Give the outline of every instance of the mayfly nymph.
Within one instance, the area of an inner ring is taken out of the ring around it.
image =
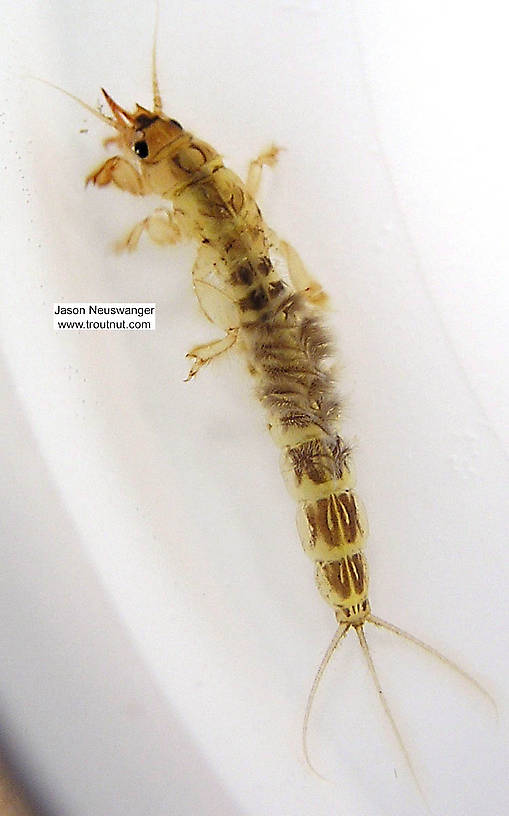
[[[368,622],[405,638],[450,666],[486,694],[478,682],[436,650],[406,632],[372,614],[368,596],[368,574],[364,546],[368,530],[364,510],[355,490],[349,447],[339,434],[341,408],[330,366],[334,348],[322,314],[327,295],[308,274],[296,251],[267,227],[255,199],[264,165],[275,165],[279,148],[272,146],[251,162],[245,183],[225,165],[219,152],[164,114],[153,55],[153,109],[137,106],[131,114],[102,90],[113,116],[105,115],[68,94],[117,132],[108,142],[119,149],[86,178],[97,186],[113,185],[136,196],[157,194],[164,205],[133,228],[120,246],[134,251],[144,231],[158,244],[175,244],[185,237],[199,245],[192,273],[193,285],[201,310],[223,333],[217,340],[194,347],[188,355],[192,360],[188,381],[205,365],[234,347],[242,352],[256,384],[255,393],[266,411],[271,435],[281,450],[282,471],[289,489],[298,504],[297,527],[304,550],[313,562],[318,591],[334,613],[338,627],[317,672],[307,702],[303,728],[303,747],[308,765],[307,732],[311,707],[320,680],[335,649],[351,629],[356,633],[381,701],[411,771],[413,766],[383,693],[366,640],[364,628]],[[273,261],[274,251],[285,260],[287,274],[283,277]]]

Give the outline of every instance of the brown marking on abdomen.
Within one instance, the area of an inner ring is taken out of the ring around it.
[[[325,483],[333,479],[341,479],[343,475],[344,465],[349,451],[340,436],[324,437],[308,440],[288,450],[287,455],[291,463],[298,482],[305,476],[316,484]]]
[[[266,307],[269,301],[269,299],[264,287],[260,286],[255,289],[251,290],[248,295],[243,298],[239,301],[239,306],[242,312],[251,311],[260,311]]]
[[[244,261],[237,266],[231,274],[230,279],[230,283],[233,285],[241,285],[248,286],[252,284],[254,280],[254,271],[252,266],[248,261]]]
[[[364,596],[367,586],[367,573],[365,559],[362,553],[354,553],[338,561],[317,564],[317,582],[321,592],[329,603],[334,606],[347,606],[346,602],[355,600]]]

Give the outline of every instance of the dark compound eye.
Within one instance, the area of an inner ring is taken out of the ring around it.
[[[147,157],[149,152],[147,142],[144,140],[140,140],[134,144],[134,151],[139,157],[143,159]]]
[[[174,119],[170,119],[169,122],[176,127],[177,127],[182,130],[183,129],[181,124],[176,120]]]

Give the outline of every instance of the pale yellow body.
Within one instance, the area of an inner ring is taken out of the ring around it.
[[[196,347],[189,354],[195,360],[188,377],[194,376],[202,365],[238,342],[257,381],[257,395],[266,408],[272,435],[283,450],[282,470],[299,504],[298,529],[305,552],[314,560],[317,586],[323,598],[334,610],[339,623],[359,625],[369,616],[367,565],[363,552],[367,526],[360,501],[355,497],[348,449],[338,433],[340,408],[330,370],[331,340],[323,326],[319,305],[325,298],[320,288],[306,273],[296,251],[286,244],[282,248],[289,274],[283,279],[274,265],[271,253],[277,240],[265,224],[254,197],[263,163],[274,163],[278,150],[272,147],[252,163],[246,184],[222,163],[222,158],[214,149],[162,114],[139,108],[131,116],[108,98],[121,130],[117,140],[125,154],[108,159],[90,178],[100,186],[111,182],[137,195],[155,193],[171,203],[171,210],[157,212],[156,241],[174,243],[182,236],[195,240],[199,248],[193,271],[194,288],[205,315],[227,334],[214,342]],[[153,233],[154,222],[150,217],[128,235],[126,246],[134,249],[144,228]],[[300,284],[308,284],[298,293],[292,281],[293,269]]]
[[[307,756],[306,733],[311,706],[318,684],[332,653],[351,627],[356,631],[381,700],[410,767],[411,763],[383,694],[365,638],[364,625],[368,622],[389,630],[417,644],[466,676],[456,665],[413,636],[371,614],[368,596],[368,576],[364,547],[367,531],[366,514],[354,491],[354,476],[349,449],[339,435],[340,406],[330,368],[333,345],[323,323],[322,310],[326,298],[320,286],[310,277],[293,247],[277,238],[266,225],[255,200],[263,164],[274,165],[279,150],[273,146],[251,162],[246,183],[224,165],[221,157],[212,147],[183,129],[180,124],[164,115],[154,71],[154,110],[137,107],[131,115],[104,93],[115,118],[106,117],[85,106],[118,132],[109,142],[120,147],[120,153],[107,159],[88,179],[100,187],[111,183],[134,195],[159,194],[164,205],[133,228],[119,246],[133,251],[144,231],[159,244],[173,244],[184,237],[195,241],[199,248],[193,270],[193,286],[204,314],[223,331],[216,341],[196,346],[187,355],[193,360],[188,380],[204,365],[237,344],[256,383],[256,395],[266,410],[270,432],[281,450],[281,468],[289,490],[298,503],[297,526],[304,550],[313,561],[318,591],[334,611],[339,626],[316,675],[308,702],[304,723],[304,749]],[[287,274],[282,277],[272,261],[274,251],[286,260]]]

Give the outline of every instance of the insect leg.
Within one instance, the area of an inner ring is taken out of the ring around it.
[[[132,228],[125,238],[121,239],[115,246],[117,251],[127,250],[134,251],[137,247],[142,234],[146,231],[150,239],[155,243],[162,246],[167,245],[176,245],[182,238],[182,232],[179,226],[178,217],[176,213],[166,208],[157,208],[152,214],[141,221]]]
[[[263,165],[273,166],[277,163],[279,152],[284,149],[273,144],[269,148],[261,153],[254,159],[250,162],[246,182],[246,188],[250,195],[255,198],[258,192],[261,180]]]
[[[186,382],[193,378],[203,366],[210,362],[214,358],[220,355],[232,347],[236,342],[238,335],[239,328],[233,328],[228,330],[225,337],[195,347],[185,356],[188,358],[195,358],[187,377]]]
[[[199,249],[192,273],[194,289],[201,309],[208,319],[226,332],[225,336],[214,341],[196,346],[186,356],[194,359],[186,381],[190,380],[199,371],[201,367],[229,349],[234,345],[237,339],[239,330],[239,318],[237,302],[220,286],[221,276],[216,269],[217,257],[211,249],[204,245]]]
[[[120,156],[113,156],[108,159],[94,171],[89,174],[85,181],[86,185],[91,182],[95,185],[104,186],[113,183],[122,190],[126,191],[134,195],[143,195],[145,192],[143,179],[137,171],[127,160]]]
[[[310,275],[295,248],[285,241],[277,237],[273,231],[267,229],[275,248],[279,251],[285,260],[290,278],[296,290],[303,293],[310,302],[322,308],[326,306],[328,301],[328,296],[317,281]],[[262,171],[264,165],[274,166],[278,159],[279,153],[285,149],[272,144],[268,149],[259,154],[259,156],[250,162],[246,183],[247,190],[253,197],[257,195],[261,180]]]
[[[282,256],[286,264],[290,279],[296,291],[302,293],[309,302],[321,308],[327,307],[329,298],[327,294],[323,289],[318,281],[311,276],[295,248],[285,240],[281,239],[272,231],[270,231],[270,238],[275,248]]]

